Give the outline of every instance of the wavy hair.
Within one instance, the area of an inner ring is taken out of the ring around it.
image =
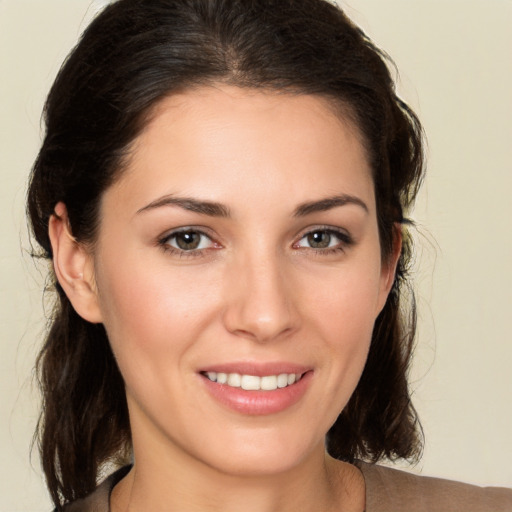
[[[94,243],[99,221],[99,205],[102,194],[121,174],[127,149],[147,123],[153,109],[163,97],[188,88],[216,83],[326,97],[356,124],[362,135],[372,169],[383,260],[390,256],[397,227],[401,224],[404,242],[392,291],[376,322],[366,367],[354,394],[327,435],[328,453],[345,461],[414,458],[421,452],[421,430],[410,397],[407,376],[415,332],[415,311],[406,279],[412,248],[404,216],[414,201],[423,173],[422,128],[413,111],[397,97],[387,58],[339,8],[324,0],[118,0],[104,9],[87,28],[61,68],[44,106],[45,136],[31,175],[27,208],[33,235],[40,247],[40,255],[51,260],[52,250],[48,234],[48,222],[58,201],[66,203],[72,234],[80,243]],[[127,457],[131,448],[130,428],[123,381],[102,325],[94,325],[78,316],[50,269],[56,299],[50,324],[36,367],[44,401],[36,434],[49,490],[58,510],[62,504],[85,496],[94,489],[100,471],[106,462]]]

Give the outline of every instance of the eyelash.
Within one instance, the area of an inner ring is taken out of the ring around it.
[[[200,229],[189,227],[185,227],[165,235],[158,240],[158,244],[165,252],[182,257],[202,257],[206,251],[212,248],[216,249],[221,247],[219,244],[213,241],[211,236]],[[354,244],[354,240],[347,232],[330,227],[323,227],[319,226],[302,234],[298,241],[293,244],[294,248],[298,249],[303,246],[297,245],[305,238],[316,233],[320,233],[335,237],[339,241],[335,246],[323,248],[303,247],[318,255],[323,256],[345,251],[346,249]],[[209,239],[213,247],[187,250],[177,248],[170,245],[170,241],[174,239],[179,235],[184,233],[192,233]]]
[[[158,245],[166,252],[181,257],[199,257],[204,256],[205,251],[209,249],[199,249],[185,250],[174,247],[170,245],[170,241],[178,236],[178,235],[186,233],[193,233],[207,238],[212,242],[213,248],[217,248],[221,245],[215,243],[210,235],[200,229],[192,227],[186,227],[174,231],[162,237],[158,240]],[[215,245],[219,246],[215,247]]]
[[[350,234],[345,231],[326,226],[320,226],[309,230],[300,236],[299,241],[293,244],[294,247],[298,247],[298,243],[308,236],[318,233],[326,234],[330,236],[333,236],[338,239],[338,243],[332,247],[320,248],[308,247],[309,250],[320,256],[325,256],[340,252],[345,252],[350,246],[354,245],[354,241]]]

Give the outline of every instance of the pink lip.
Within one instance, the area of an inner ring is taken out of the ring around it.
[[[231,363],[224,363],[216,364],[206,367],[200,369],[200,372],[205,373],[210,372],[233,373],[237,373],[243,375],[263,376],[270,375],[278,375],[284,373],[293,374],[303,374],[312,369],[309,367],[292,363],[278,362],[263,363],[251,362],[233,362]]]
[[[278,413],[287,409],[297,403],[305,395],[313,376],[313,371],[294,365],[273,364],[267,365],[237,364],[219,365],[203,370],[200,375],[207,390],[214,399],[230,409],[242,414],[251,415],[266,415]],[[271,391],[248,391],[241,388],[232,387],[225,384],[219,384],[208,379],[202,372],[213,371],[225,373],[236,373],[255,376],[274,375],[282,373],[300,373],[303,378],[291,385]]]

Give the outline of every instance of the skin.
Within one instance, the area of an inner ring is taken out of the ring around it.
[[[357,468],[331,459],[324,451],[325,434],[348,401],[363,370],[376,317],[384,305],[391,286],[400,247],[399,239],[389,260],[382,262],[371,173],[358,129],[335,113],[326,100],[314,96],[276,94],[225,86],[199,88],[165,99],[158,105],[151,121],[135,142],[125,172],[102,196],[100,230],[93,250],[75,242],[69,234],[65,205],[58,204],[50,223],[56,274],[78,313],[91,322],[103,322],[125,381],[136,466],[115,488],[111,500],[112,510],[269,511],[364,510],[364,482]],[[269,414],[243,414],[220,403],[208,391],[200,371],[206,367],[231,362],[287,362],[307,367],[310,381],[298,402],[280,412]],[[186,227],[203,232],[199,249],[181,250],[172,230]],[[190,203],[169,204],[169,197],[221,204],[223,216],[189,210]],[[334,197],[351,199],[345,204],[319,202]],[[312,232],[329,246],[312,246]],[[317,207],[299,209],[307,203]]]

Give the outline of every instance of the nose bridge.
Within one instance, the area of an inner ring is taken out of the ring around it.
[[[225,316],[226,328],[231,332],[263,342],[271,340],[296,328],[298,320],[292,298],[289,293],[288,273],[286,272],[285,257],[274,250],[260,250],[248,254],[240,255],[236,263],[230,270],[228,300]]]

